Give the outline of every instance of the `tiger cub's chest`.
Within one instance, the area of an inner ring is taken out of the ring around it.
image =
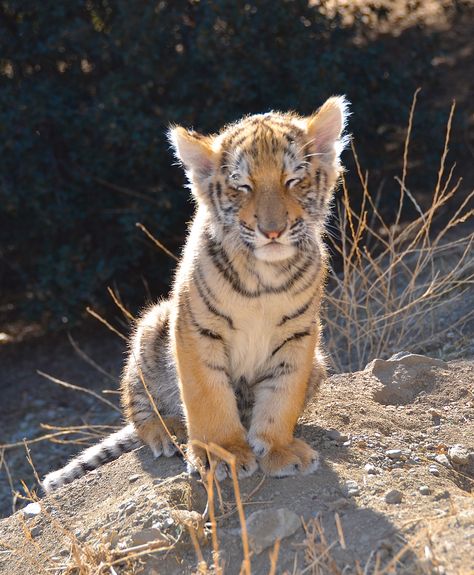
[[[230,362],[230,370],[232,379],[236,380],[243,377],[250,382],[256,379],[265,369],[271,359],[272,350],[276,347],[281,336],[281,329],[278,325],[288,306],[288,299],[284,297],[267,296],[250,301],[240,305],[232,310],[232,315],[235,328],[229,335],[229,341],[228,350]]]

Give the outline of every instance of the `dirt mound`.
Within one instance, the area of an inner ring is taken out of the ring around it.
[[[474,502],[471,494],[474,481],[474,362],[433,363],[417,372],[416,361],[395,357],[391,365],[375,370],[373,365],[361,372],[333,376],[326,382],[317,401],[309,404],[297,431],[321,452],[322,467],[315,475],[277,479],[264,478],[260,473],[240,482],[241,497],[247,518],[251,573],[269,573],[274,540],[282,537],[276,572],[305,573],[410,573],[474,573]],[[206,491],[202,481],[188,477],[179,458],[153,460],[148,448],[141,448],[65,487],[28,508],[0,522],[0,572],[11,575],[47,573],[190,573],[198,570],[199,554],[213,572],[212,541]],[[226,573],[239,573],[243,557],[242,534],[232,481],[226,480],[214,494],[219,560]],[[394,381],[402,382],[405,390],[401,401],[388,401],[385,394]]]

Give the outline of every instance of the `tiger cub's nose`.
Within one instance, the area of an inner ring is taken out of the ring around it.
[[[264,227],[259,224],[258,227],[259,230],[263,235],[272,240],[278,239],[283,233],[286,230],[287,224],[285,223],[281,225],[276,225],[268,226],[268,228]]]

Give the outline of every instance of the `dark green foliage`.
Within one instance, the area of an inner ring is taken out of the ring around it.
[[[326,19],[305,1],[175,0],[152,2],[148,0],[92,0],[71,2],[14,0],[0,4],[1,105],[0,110],[0,281],[5,294],[31,294],[23,299],[22,312],[57,323],[63,315],[77,319],[89,303],[106,301],[105,287],[116,281],[126,300],[135,304],[144,299],[143,274],[154,297],[166,288],[173,262],[157,254],[134,224],[140,220],[175,251],[182,241],[191,210],[181,171],[175,166],[164,134],[169,123],[178,123],[211,132],[244,114],[279,109],[309,113],[331,94],[345,93],[353,103],[351,129],[360,143],[373,150],[399,126],[404,125],[414,88],[423,81],[431,54],[432,39],[418,34],[409,63],[396,57],[397,42],[364,42],[364,27],[358,20],[352,28],[342,28],[337,20]],[[376,168],[382,156],[363,154],[365,165]]]

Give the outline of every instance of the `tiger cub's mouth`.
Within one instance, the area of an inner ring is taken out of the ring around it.
[[[296,247],[288,244],[282,243],[276,240],[272,240],[263,245],[255,248],[255,256],[259,259],[263,261],[268,261],[268,262],[285,260],[295,255]]]

